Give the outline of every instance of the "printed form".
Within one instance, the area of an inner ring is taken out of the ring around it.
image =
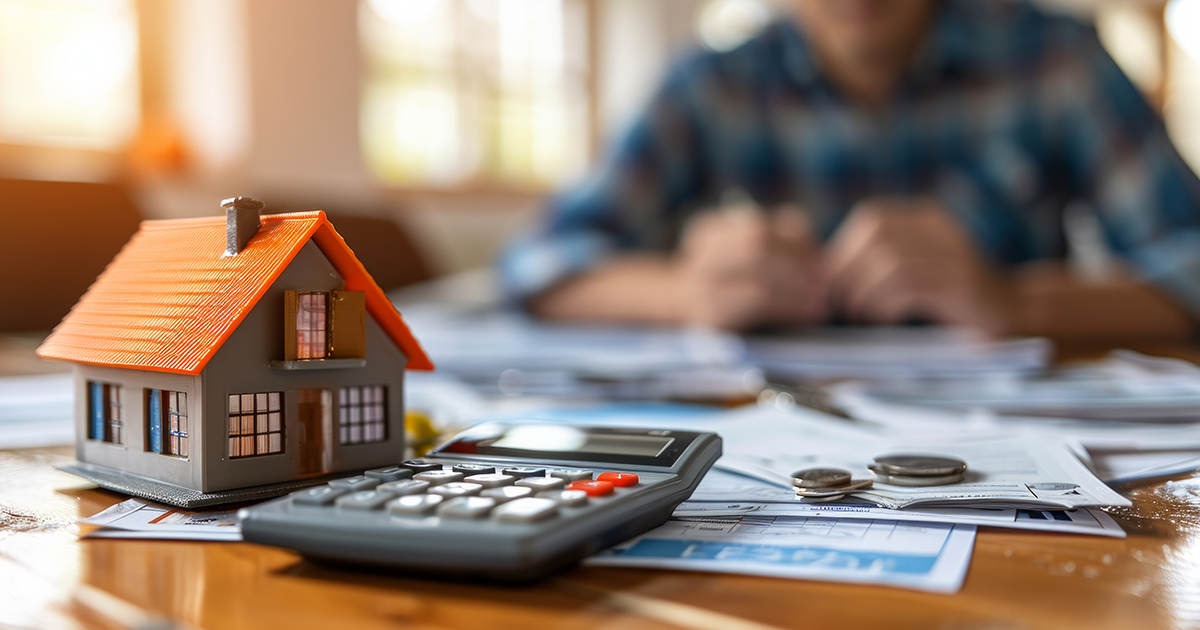
[[[960,590],[968,566],[975,535],[975,525],[791,516],[750,515],[739,517],[684,519],[673,518],[662,526],[584,561],[596,566],[635,567],[718,572],[891,586],[947,594]]]

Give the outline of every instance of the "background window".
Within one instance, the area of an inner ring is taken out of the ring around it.
[[[385,441],[386,437],[386,387],[377,385],[360,387],[347,387],[339,389],[339,408],[340,444],[353,444]]]
[[[297,359],[324,359],[328,354],[327,331],[327,294],[320,292],[299,293],[296,325],[297,343]]]
[[[282,392],[270,392],[269,393],[237,394],[229,395],[229,458],[245,457],[283,452]]]
[[[89,423],[88,434],[89,439],[100,440],[117,444],[123,444],[123,436],[121,412],[121,386],[95,382],[88,382]]]
[[[187,393],[150,389],[147,395],[147,418],[148,432],[147,451],[181,457],[188,457]]]
[[[479,182],[542,186],[556,184],[584,170],[589,153],[588,56],[587,0],[361,0],[360,5],[360,37],[367,69],[361,105],[360,130],[367,164],[380,177],[392,183],[445,185]]]
[[[0,0],[0,143],[106,150],[120,149],[135,133],[139,115],[137,18],[133,0]]]

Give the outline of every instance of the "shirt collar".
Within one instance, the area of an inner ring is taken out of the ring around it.
[[[908,73],[911,80],[924,83],[959,74],[970,66],[973,53],[971,19],[965,14],[969,9],[962,6],[961,0],[941,0],[935,18],[925,42],[919,50]],[[805,37],[792,20],[786,19],[779,23],[779,36],[782,48],[784,66],[790,77],[803,87],[811,87],[822,79],[821,70],[815,55]]]

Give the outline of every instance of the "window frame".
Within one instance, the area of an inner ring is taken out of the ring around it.
[[[340,446],[352,446],[383,443],[388,441],[388,389],[386,385],[378,384],[338,387],[338,433]],[[373,438],[367,435],[374,430],[379,432]],[[368,391],[372,394],[373,400],[366,401]]]
[[[88,380],[86,384],[87,390],[87,439],[94,441],[120,445],[124,445],[124,430],[122,412],[123,405],[121,389],[121,385],[107,382]],[[96,387],[100,388],[100,400],[96,401]],[[95,423],[99,420],[99,426]]]
[[[243,459],[271,455],[280,455],[286,452],[285,392],[280,391],[229,394],[227,400],[227,447],[226,452],[229,459]],[[271,429],[272,415],[276,415],[277,429]],[[277,449],[272,446],[272,436],[276,436]],[[246,402],[251,402],[249,412],[246,408]]]

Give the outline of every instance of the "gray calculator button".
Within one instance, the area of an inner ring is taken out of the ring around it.
[[[429,482],[420,480],[410,479],[402,480],[384,483],[378,486],[376,490],[389,493],[393,496],[401,496],[417,494],[425,494],[430,487]]]
[[[455,482],[434,486],[428,490],[429,493],[449,497],[458,497],[479,495],[483,488],[481,485],[475,483]]]
[[[532,477],[518,480],[515,485],[529,487],[539,492],[544,491],[557,490],[565,487],[567,482],[563,479],[554,477]]]
[[[551,499],[557,502],[560,507],[581,507],[586,505],[588,501],[588,497],[587,493],[581,490],[555,490],[557,491],[539,492],[536,497]]]
[[[427,494],[412,495],[396,498],[387,503],[387,510],[394,515],[405,516],[424,516],[429,514],[444,500],[444,496]]]
[[[511,467],[502,469],[501,473],[521,479],[531,477],[540,477],[545,476],[546,469],[537,467]]]
[[[365,490],[350,493],[341,497],[336,500],[336,505],[340,508],[362,509],[369,510],[376,509],[380,507],[388,501],[394,498],[392,494],[375,490]]]
[[[582,480],[591,480],[593,477],[593,471],[584,469],[551,469],[549,473],[551,477],[559,478],[571,482]]]
[[[344,488],[352,491],[367,490],[371,489],[380,484],[380,480],[360,475],[346,478],[331,480],[327,485],[337,488]]]
[[[453,466],[454,471],[463,473],[466,475],[487,474],[496,473],[495,467],[481,464],[476,464],[468,463],[466,464],[458,464]]]
[[[442,464],[432,462],[425,460],[415,459],[417,460],[409,460],[402,462],[399,466],[412,470],[414,474],[435,470],[440,470],[443,468]]]
[[[491,473],[492,474],[479,474],[466,477],[464,481],[479,484],[485,488],[493,488],[511,485],[516,482],[516,478],[508,475]]]
[[[432,486],[436,486],[448,483],[461,482],[464,478],[464,474],[448,470],[436,470],[414,474],[414,479],[428,482]]]
[[[438,516],[454,518],[484,518],[496,505],[496,501],[491,498],[472,496],[468,497],[459,497],[446,500],[437,510]]]
[[[368,477],[379,479],[383,482],[391,482],[411,478],[414,473],[411,469],[395,466],[382,468],[367,471],[363,474]]]
[[[534,492],[532,488],[520,486],[511,485],[494,488],[484,489],[479,495],[495,499],[498,503],[504,503],[516,499],[528,497],[532,497]]]
[[[558,504],[555,500],[546,498],[521,498],[506,503],[496,508],[492,513],[492,518],[498,521],[511,522],[533,522],[554,516],[558,513]]]
[[[327,486],[317,486],[319,487],[309,488],[292,493],[291,495],[295,503],[310,505],[329,505],[336,499],[350,492],[349,488],[338,488]]]

